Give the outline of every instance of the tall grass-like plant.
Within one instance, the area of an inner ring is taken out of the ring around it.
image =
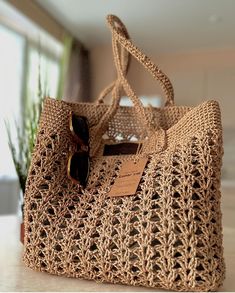
[[[38,127],[44,99],[48,95],[45,89],[47,88],[46,84],[43,84],[43,89],[42,89],[40,61],[40,44],[39,47],[39,51],[38,80],[37,97],[31,97],[26,88],[25,95],[23,102],[23,109],[24,109],[21,121],[16,121],[15,124],[16,134],[16,140],[14,136],[11,128],[9,122],[6,122],[6,126],[9,146],[17,175],[18,177],[20,188],[22,192],[22,195],[24,195],[26,182],[31,160],[33,149],[35,144],[37,131]],[[60,63],[60,77],[57,94],[57,99],[61,99],[63,93],[64,87],[64,82],[67,71],[69,65],[69,61],[72,43],[72,37],[68,35],[65,38],[63,46],[63,54]]]
[[[24,112],[21,121],[15,121],[16,139],[13,136],[12,130],[8,121],[6,121],[6,127],[8,138],[8,142],[14,164],[16,172],[18,177],[20,188],[24,195],[25,189],[26,181],[31,160],[32,153],[35,143],[38,126],[43,104],[44,96],[42,89],[41,80],[40,69],[40,65],[39,63],[38,86],[38,91],[36,99],[28,96],[26,92],[26,97],[23,101]]]

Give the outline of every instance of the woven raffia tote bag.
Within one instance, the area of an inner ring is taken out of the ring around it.
[[[166,75],[132,43],[124,26],[117,17],[109,15],[107,19],[112,32],[112,40],[115,64],[117,69],[117,80],[105,90],[96,103],[69,103],[48,98],[45,100],[25,193],[25,234],[24,263],[32,269],[58,275],[95,280],[99,282],[107,282],[184,291],[208,291],[215,290],[223,283],[225,268],[223,257],[220,198],[220,185],[222,149],[222,131],[219,104],[215,101],[206,101],[195,107],[175,106],[172,86]],[[86,187],[76,184],[67,176],[68,154],[77,150],[77,144],[71,133],[68,121],[71,111],[77,115],[84,116],[88,119],[90,138],[90,172]],[[161,85],[166,97],[165,107],[160,108],[144,107],[127,81],[126,76],[130,55],[134,56],[153,76]],[[116,184],[116,189],[122,190],[120,174],[124,174],[124,166],[129,170],[130,186],[123,186],[131,189],[133,180],[138,182],[137,187],[133,194],[111,193]],[[106,155],[103,149],[120,144],[139,145],[133,153]],[[124,107],[119,105],[122,89],[133,103],[133,107]],[[103,98],[110,90],[112,94],[111,105],[103,104]],[[135,178],[140,176],[139,181]]]

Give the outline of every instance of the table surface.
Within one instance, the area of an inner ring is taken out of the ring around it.
[[[26,267],[22,261],[22,253],[23,247],[19,240],[19,219],[15,216],[0,216],[0,223],[1,238],[0,243],[0,291],[55,291],[59,292],[68,291],[121,291],[125,292],[138,291],[157,291],[154,289],[121,285],[116,285],[104,283],[96,283],[93,281],[75,279],[50,275],[46,273],[36,272]],[[235,187],[228,186],[222,188],[222,195],[223,228],[226,268],[226,279],[223,286],[219,291],[223,291],[228,292],[235,291],[235,194],[234,196]]]

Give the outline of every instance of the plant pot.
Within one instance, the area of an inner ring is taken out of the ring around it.
[[[25,235],[24,230],[24,224],[23,221],[20,225],[20,240],[23,245],[24,243],[24,233]]]

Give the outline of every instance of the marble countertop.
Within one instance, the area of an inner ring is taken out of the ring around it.
[[[59,292],[70,291],[91,291],[95,292],[104,291],[108,292],[113,291],[131,292],[132,291],[157,291],[153,289],[141,287],[136,287],[121,285],[115,285],[104,283],[96,283],[93,281],[75,279],[50,275],[46,273],[36,272],[26,267],[21,260],[23,247],[19,240],[19,219],[15,216],[0,216],[0,229],[1,233],[0,242],[0,292],[9,291],[15,292],[30,291],[55,291]],[[223,194],[222,205],[223,217],[225,257],[226,265],[226,279],[223,286],[219,291],[223,291],[228,292],[235,291],[235,195],[234,197],[235,187],[223,187],[222,194]]]

